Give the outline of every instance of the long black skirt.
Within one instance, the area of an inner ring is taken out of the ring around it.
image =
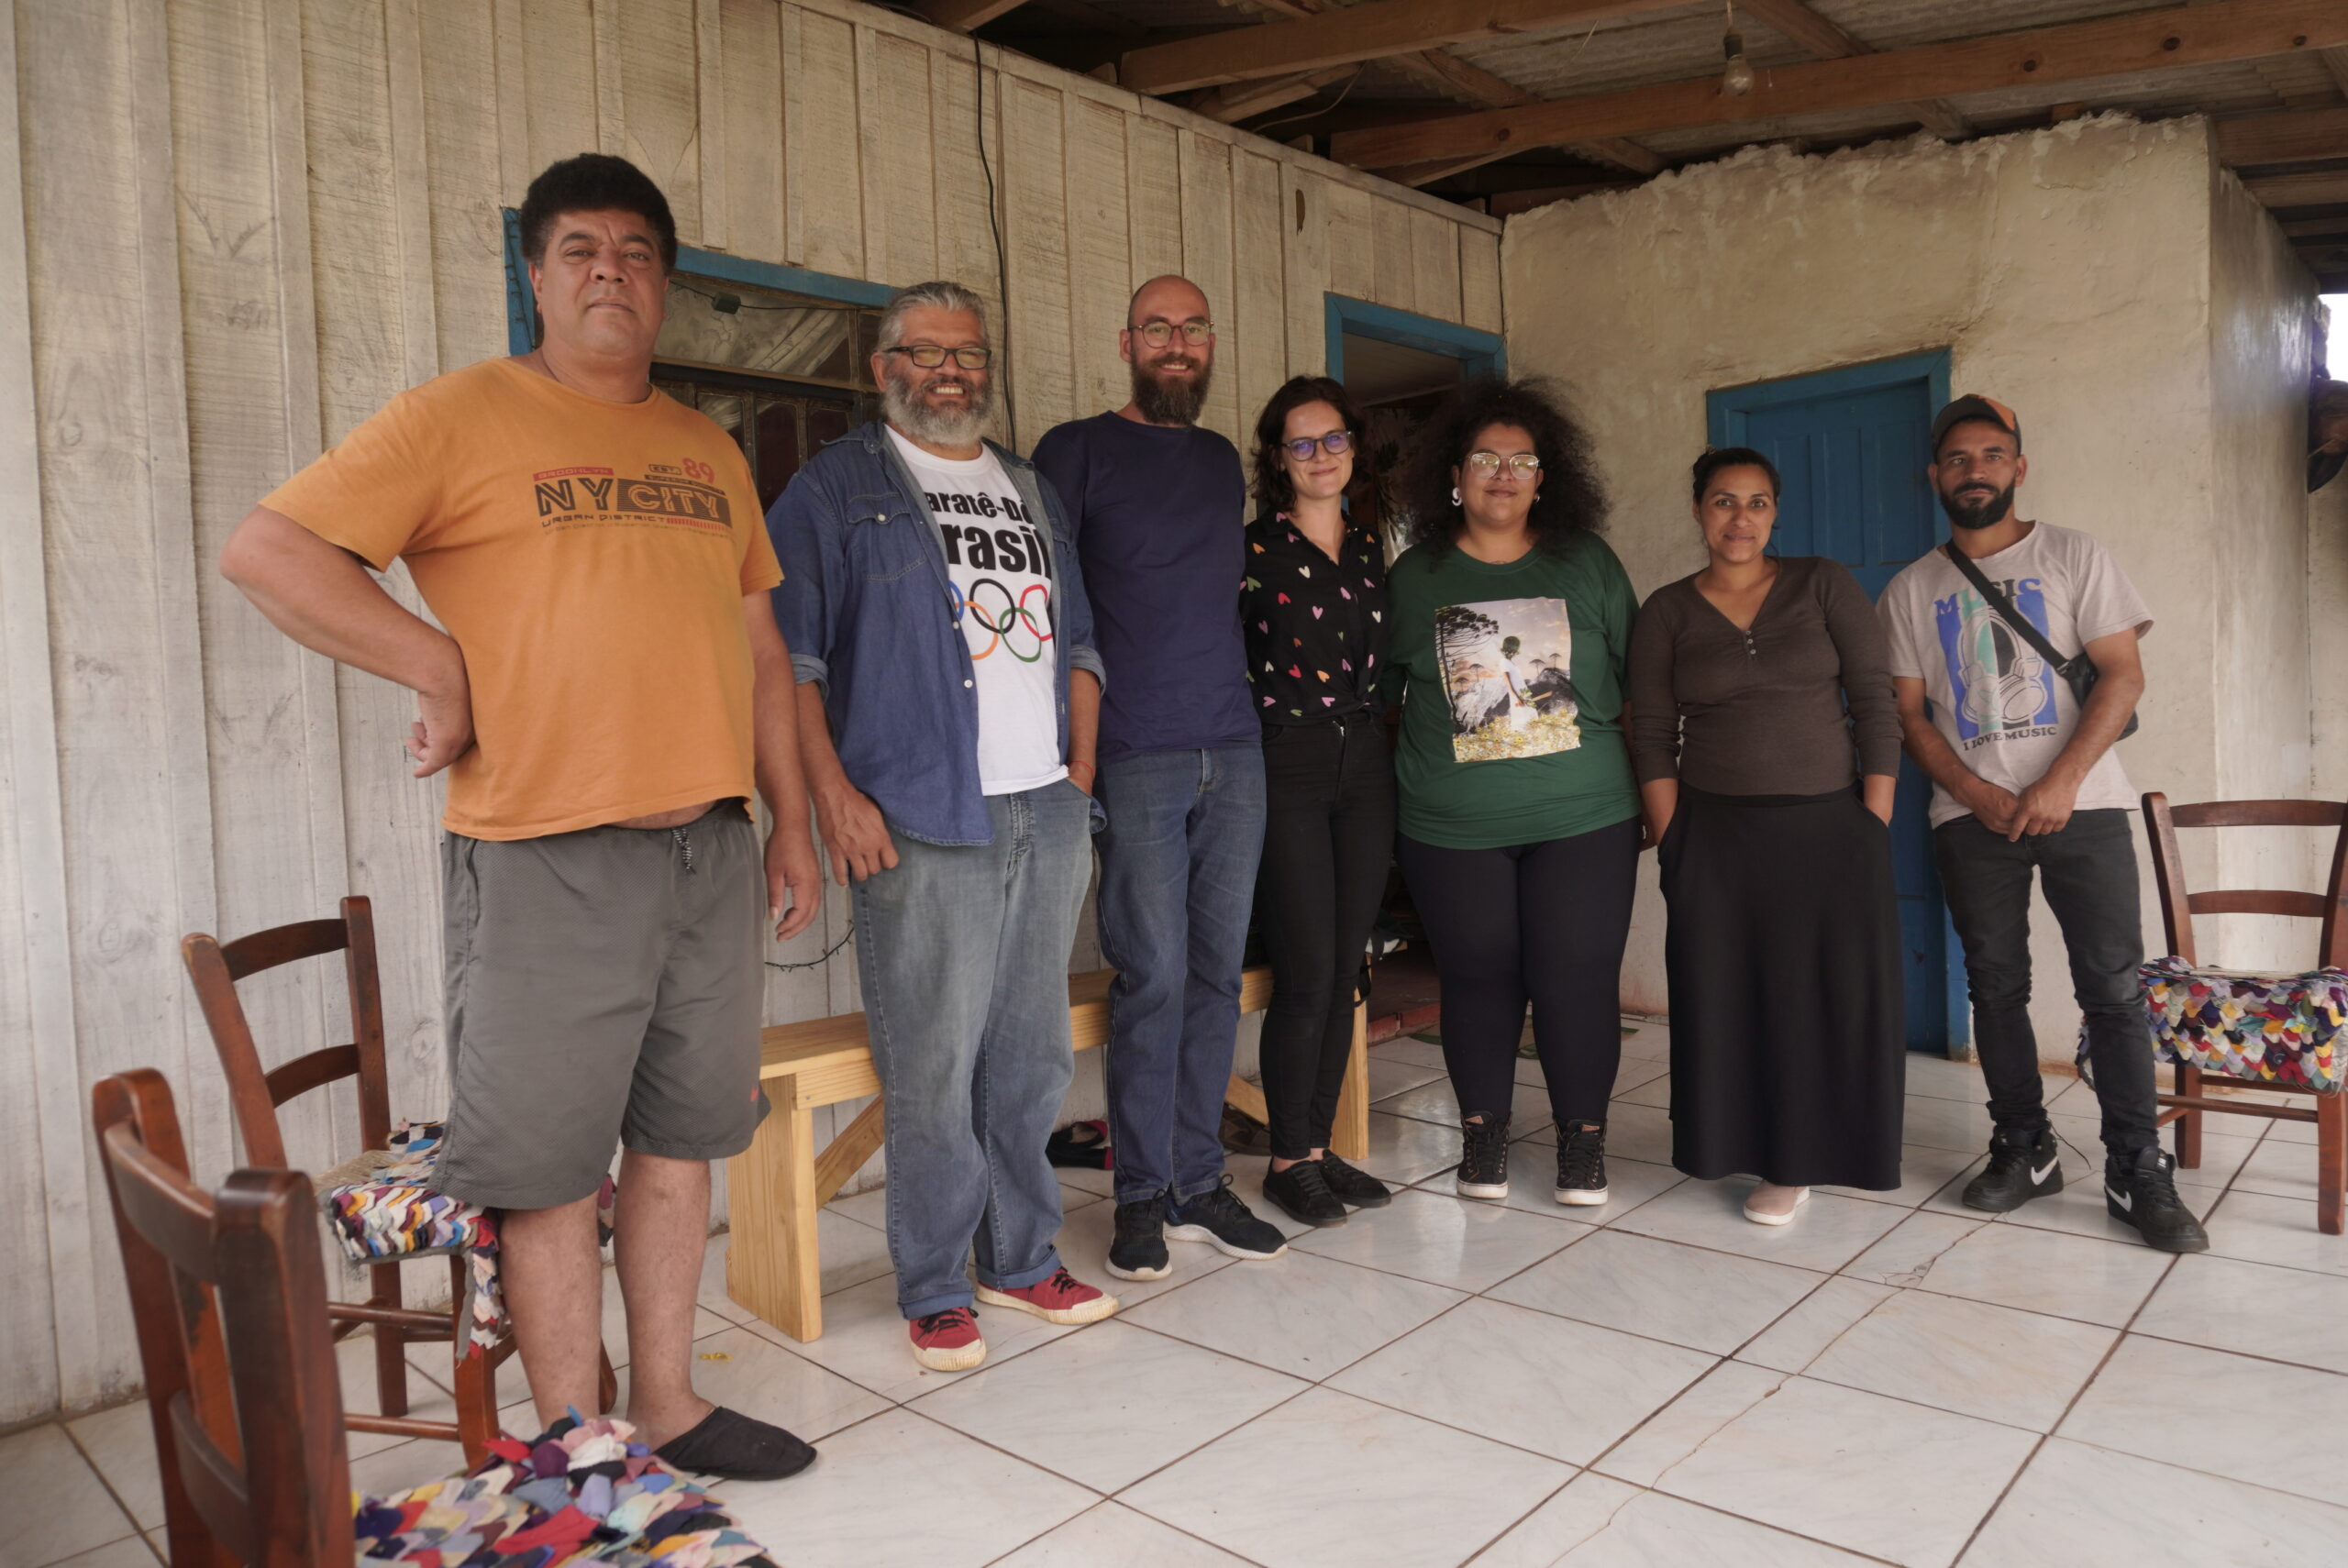
[[[1900,939],[1888,830],[1851,789],[1814,797],[1715,795],[1683,786],[1659,855],[1667,901],[1674,1166],[1702,1180],[1745,1173],[1777,1184],[1885,1189],[1899,1187],[1904,1085],[1904,1016]]]

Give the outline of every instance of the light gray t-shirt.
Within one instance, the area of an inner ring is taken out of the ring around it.
[[[1886,631],[1891,676],[1923,679],[1935,725],[1969,771],[2016,794],[2043,776],[2079,722],[2079,706],[2066,679],[1995,613],[1938,547],[1903,569],[1884,591],[1877,606]],[[2141,636],[2153,624],[2143,599],[2098,540],[2084,533],[2040,523],[2018,543],[1973,563],[2058,652],[2071,657],[2089,641],[2134,628]],[[2115,751],[2108,750],[2084,779],[2074,809],[2132,808],[2138,803]],[[1936,784],[1929,814],[1933,826],[1970,813]]]

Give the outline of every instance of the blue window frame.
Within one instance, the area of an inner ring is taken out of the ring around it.
[[[1463,377],[1505,374],[1504,341],[1497,335],[1333,293],[1325,294],[1326,375],[1341,381],[1345,379],[1343,338],[1349,334],[1432,352],[1460,360]]]

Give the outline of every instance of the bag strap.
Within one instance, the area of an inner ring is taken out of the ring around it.
[[[2047,639],[1980,570],[1965,553],[1956,549],[1953,540],[1941,547],[1947,557],[1986,602],[1990,609],[2020,637],[2067,679],[2072,660],[2058,654]]]

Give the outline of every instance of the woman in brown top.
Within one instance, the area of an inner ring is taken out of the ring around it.
[[[1780,481],[1767,457],[1747,448],[1708,451],[1694,466],[1694,511],[1711,558],[1706,569],[1655,591],[1638,615],[1628,657],[1632,752],[1667,899],[1675,1166],[1700,1179],[1758,1175],[1744,1212],[1756,1223],[1787,1224],[1816,1185],[1886,1189],[1899,1186],[1904,1058],[1901,955],[1888,834],[1901,744],[1882,632],[1866,593],[1844,567],[1828,558],[1767,557]]]

